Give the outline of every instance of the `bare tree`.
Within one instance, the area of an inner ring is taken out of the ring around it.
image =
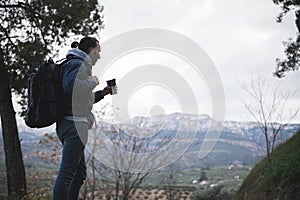
[[[135,193],[147,176],[151,174],[151,170],[160,165],[160,160],[156,159],[155,155],[147,152],[154,152],[163,147],[171,136],[169,134],[159,134],[162,132],[157,132],[155,136],[147,137],[138,137],[142,135],[147,135],[147,131],[143,124],[145,124],[144,119],[142,119],[136,124],[119,124],[117,125],[108,123],[101,121],[99,131],[94,134],[90,135],[90,139],[95,142],[96,149],[94,149],[93,155],[96,158],[94,167],[100,180],[104,183],[109,183],[112,189],[109,193],[106,189],[106,194],[108,194],[116,200],[120,199],[125,200],[130,199]],[[105,187],[110,187],[106,184]]]
[[[115,200],[121,199],[125,200],[129,199],[130,195],[134,194],[136,190],[147,176],[151,173],[147,171],[135,171],[135,169],[141,167],[138,161],[138,157],[136,153],[140,152],[146,146],[145,141],[140,141],[135,137],[131,138],[122,132],[108,134],[115,134],[114,137],[111,137],[115,145],[109,147],[109,151],[104,151],[110,153],[105,155],[110,162],[111,166],[105,166],[97,164],[93,167],[100,166],[102,167],[97,169],[96,170],[102,179],[112,184],[114,189],[113,194]],[[130,152],[130,156],[123,154],[123,151]],[[122,147],[122,150],[118,149]]]
[[[171,200],[180,199],[179,194],[178,188],[176,187],[177,183],[177,179],[176,175],[183,169],[180,169],[180,167],[175,165],[174,163],[170,164],[165,170],[167,172],[166,177],[163,178],[162,182],[165,186],[164,188],[167,198],[167,199]]]
[[[260,130],[264,138],[266,151],[268,160],[271,161],[271,153],[277,143],[280,136],[281,131],[296,117],[298,113],[300,108],[296,108],[292,111],[290,111],[288,116],[286,120],[284,120],[284,117],[287,113],[286,105],[289,100],[294,96],[296,92],[291,92],[290,90],[282,91],[279,83],[272,86],[266,82],[266,79],[260,76],[256,77],[252,78],[250,84],[240,84],[241,88],[248,94],[249,101],[242,101],[243,104],[248,111],[254,119]]]
[[[174,155],[177,151],[173,145],[180,143],[174,136],[174,132],[163,132],[163,128],[164,120],[156,120],[157,123],[151,124],[153,126],[149,128],[148,118],[142,118],[134,124],[119,124],[111,123],[99,120],[98,126],[89,131],[89,138],[86,147],[86,162],[88,173],[88,177],[81,193],[82,199],[94,199],[101,196],[106,199],[125,200],[130,199],[148,176],[156,169],[165,165],[164,161],[172,155],[164,153],[169,152],[163,148],[167,145],[170,150]],[[51,158],[51,162],[58,163],[60,159],[60,155],[58,151],[60,150],[60,144],[57,137],[50,134],[46,134],[40,141],[40,144],[54,150],[53,152],[43,151],[38,152],[40,156],[46,159]],[[163,153],[159,153],[159,159],[157,159],[157,154],[151,154],[151,152],[163,151]],[[99,115],[108,117],[108,113],[102,112]],[[170,145],[172,140],[175,140],[174,144]],[[100,110],[106,110],[105,106]],[[151,135],[154,129],[155,134]]]

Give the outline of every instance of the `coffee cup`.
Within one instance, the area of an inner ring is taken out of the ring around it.
[[[116,79],[110,79],[112,80],[108,80],[106,81],[108,86],[112,89],[111,90],[110,94],[112,95],[117,94],[117,92]]]

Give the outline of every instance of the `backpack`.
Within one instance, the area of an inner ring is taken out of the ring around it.
[[[63,93],[61,80],[60,73],[61,66],[70,59],[64,59],[63,63],[57,64],[50,58],[48,61],[42,62],[38,68],[30,75],[28,82],[28,103],[27,110],[25,116],[25,121],[26,125],[32,128],[40,128],[49,126],[61,119],[64,115],[62,103]]]

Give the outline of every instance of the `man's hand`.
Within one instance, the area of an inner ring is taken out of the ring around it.
[[[105,96],[111,93],[111,88],[108,86],[106,86],[102,91],[102,95]]]
[[[100,84],[99,83],[99,81],[97,77],[95,76],[89,76],[89,80],[90,79],[96,82],[96,85]]]

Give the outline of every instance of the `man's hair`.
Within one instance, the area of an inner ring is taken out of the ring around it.
[[[99,42],[96,38],[87,36],[87,37],[82,38],[79,43],[78,48],[88,54],[89,53],[89,49],[91,48],[95,48]]]

